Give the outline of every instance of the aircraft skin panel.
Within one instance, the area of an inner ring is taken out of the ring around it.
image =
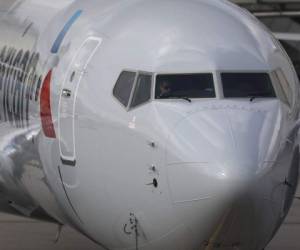
[[[6,1],[0,4],[1,16],[0,29],[2,33],[0,40],[0,189],[3,202],[26,216],[36,216],[37,211],[44,211],[57,222],[70,225],[106,249],[180,250],[219,249],[261,250],[266,246],[280,226],[290,207],[295,190],[299,164],[298,148],[299,81],[289,59],[274,36],[247,13],[227,1],[211,0],[195,1],[151,0],[125,1],[121,0],[51,1],[25,0],[16,2],[10,7]],[[253,83],[264,77],[261,85],[270,83],[264,91],[244,94],[252,85],[241,80],[244,75],[254,77]],[[182,96],[175,93],[171,98],[158,93],[175,78],[180,91],[193,90]],[[179,79],[197,79],[204,76],[209,86],[198,92],[192,81],[185,80],[181,86]],[[236,97],[227,96],[231,85]],[[167,83],[160,83],[159,78],[167,78]],[[123,95],[117,95],[119,85]],[[213,93],[208,97],[201,94]]]
[[[297,33],[274,33],[274,36],[279,40],[294,41],[300,41],[300,35]]]
[[[9,1],[11,0],[3,0],[5,1],[1,1],[0,6],[0,12],[5,13],[7,12],[16,4],[17,0]]]
[[[47,182],[44,171],[42,160],[39,155],[38,142],[40,131],[40,106],[39,102],[41,89],[45,76],[44,71],[48,68],[47,64],[49,53],[45,56],[38,46],[38,42],[50,20],[60,11],[53,2],[53,6],[45,1],[44,5],[42,1],[17,1],[9,8],[3,3],[2,8],[7,8],[8,12],[3,14],[0,23],[0,29],[4,34],[0,42],[1,58],[1,92],[0,100],[1,104],[1,158],[1,189],[5,190],[4,195],[6,201],[13,201],[20,207],[25,208],[21,211],[29,211],[27,215],[33,214],[35,210],[42,206],[48,207],[47,212],[57,220],[64,224],[68,220],[61,210],[52,191]],[[24,146],[29,153],[25,154],[17,148]],[[48,13],[42,17],[39,13],[47,7]],[[39,196],[41,200],[37,205],[34,199],[35,196]],[[31,178],[39,180],[32,186]],[[62,183],[58,184],[63,194]],[[31,13],[37,13],[36,17]],[[18,180],[17,185],[14,177]],[[14,175],[8,174],[12,171]]]

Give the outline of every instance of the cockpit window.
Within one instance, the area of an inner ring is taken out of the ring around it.
[[[212,98],[216,97],[214,85],[213,75],[210,73],[206,73],[202,74],[169,74],[159,75],[156,77],[156,81],[155,98],[158,99],[165,99],[188,98]]]
[[[131,104],[131,108],[135,107],[144,103],[150,100],[151,98],[151,93],[152,79],[152,75],[146,74],[139,74],[135,87],[135,89]]]
[[[283,102],[289,106],[291,106],[290,100],[291,92],[290,87],[287,82],[286,79],[283,74],[280,74],[279,71],[275,71],[271,73],[271,78],[272,76],[275,91],[278,98]]]
[[[132,90],[136,77],[136,73],[134,72],[125,71],[121,73],[115,86],[113,91],[113,95],[126,107],[127,107],[129,102]]]
[[[255,97],[264,97],[268,98],[272,97],[276,97],[272,82],[268,73],[222,73],[221,76],[223,85],[224,97],[227,98],[234,98]]]

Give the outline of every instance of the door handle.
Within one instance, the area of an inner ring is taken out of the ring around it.
[[[71,96],[71,90],[67,89],[63,89],[62,94],[62,96],[66,98],[70,98]]]

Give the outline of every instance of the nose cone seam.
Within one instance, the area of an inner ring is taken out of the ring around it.
[[[236,154],[238,150],[237,141],[234,134],[233,130],[233,126],[231,120],[229,116],[229,114],[227,110],[224,110],[225,115],[224,115],[226,118],[226,120],[228,123],[229,132],[231,136],[233,148],[234,148],[236,152]]]
[[[230,106],[203,110],[192,114],[177,124],[168,141],[166,161],[169,183],[173,201],[177,203],[210,199],[226,193],[237,192],[247,189],[251,183],[255,183],[261,176],[262,170],[266,165],[273,165],[269,159],[268,153],[273,151],[269,149],[274,136],[278,138],[278,133],[274,132],[278,122],[278,106],[276,101],[271,102],[264,108],[253,109],[247,104],[244,109],[242,104],[239,108]]]
[[[193,113],[179,122],[169,136],[167,144],[171,145],[169,152],[178,149],[178,151],[192,151],[195,155],[201,152],[207,146],[211,147],[216,153],[230,147],[231,151],[225,158],[231,155],[238,155],[247,149],[257,161],[250,163],[256,165],[261,164],[265,161],[272,161],[272,159],[263,156],[268,151],[263,148],[267,148],[275,128],[274,124],[280,122],[280,119],[276,119],[278,114],[264,109],[248,109],[240,107],[222,106],[220,107],[213,107],[201,110]],[[215,156],[208,158],[191,160],[183,157],[183,159],[170,159],[167,154],[167,164],[182,162],[210,162]],[[193,145],[195,140],[201,141],[197,143],[198,149]],[[260,145],[263,153],[256,151]],[[190,134],[188,130],[193,130]],[[188,134],[188,139],[184,137]],[[179,146],[184,143],[184,147]]]

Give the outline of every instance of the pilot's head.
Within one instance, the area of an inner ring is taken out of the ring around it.
[[[162,81],[160,84],[160,95],[161,97],[169,94],[171,90],[170,85],[171,84],[167,81]]]

